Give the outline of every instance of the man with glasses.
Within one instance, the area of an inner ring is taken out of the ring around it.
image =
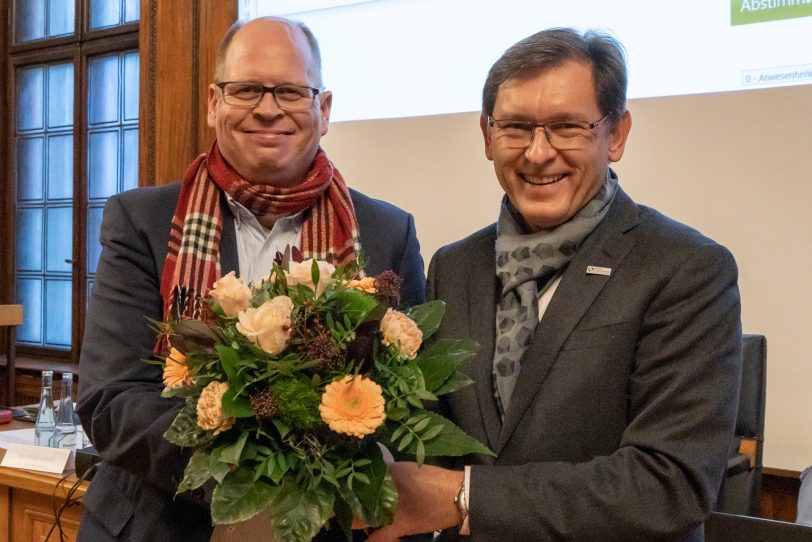
[[[103,248],[92,296],[80,364],[81,380],[78,409],[83,425],[103,460],[86,496],[79,541],[209,541],[212,536],[211,520],[203,491],[174,495],[190,454],[162,438],[182,404],[178,398],[162,398],[161,368],[142,361],[153,357],[155,333],[147,320],[199,315],[201,300],[216,279],[235,269],[248,282],[256,283],[269,275],[274,255],[293,245],[307,257],[344,264],[364,253],[368,275],[391,269],[402,277],[401,304],[414,305],[423,301],[425,281],[413,220],[406,212],[350,189],[318,144],[328,128],[332,93],[323,89],[318,44],[305,25],[267,17],[231,27],[218,52],[215,81],[209,88],[208,121],[218,136],[209,150],[188,167],[182,183],[134,190],[111,198],[106,207],[101,237]],[[269,529],[268,521],[232,532],[227,529],[214,534],[218,540],[263,540]]]
[[[486,154],[505,193],[497,223],[438,251],[430,264],[428,296],[447,301],[447,311],[438,336],[470,336],[479,342],[481,350],[462,367],[476,383],[440,400],[442,412],[491,448],[495,456],[464,457],[445,468],[400,462],[390,466],[400,494],[394,524],[376,532],[371,540],[391,540],[401,534],[446,529],[439,540],[499,541],[572,540],[703,540],[702,523],[712,507],[720,485],[733,432],[741,367],[740,305],[735,261],[727,250],[701,234],[629,199],[610,164],[621,159],[632,122],[625,101],[627,75],[622,46],[604,33],[551,29],[528,37],[507,50],[491,69],[484,86],[481,124]]]

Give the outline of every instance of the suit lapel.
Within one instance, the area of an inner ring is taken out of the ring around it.
[[[481,265],[471,265],[471,274],[467,285],[468,319],[471,336],[476,337],[480,345],[479,353],[472,359],[471,364],[479,408],[489,441],[489,445],[492,449],[498,442],[501,426],[501,420],[495,401],[492,384],[492,368],[494,352],[496,299],[497,295],[497,280],[495,272],[495,226],[488,236],[483,237],[473,252],[477,259],[485,259],[486,263]]]
[[[543,318],[536,329],[531,343],[521,360],[521,370],[495,450],[499,454],[534,398],[567,338],[592,304],[611,276],[587,273],[588,265],[616,269],[634,245],[633,236],[625,235],[637,222],[637,207],[619,187],[615,199],[606,217],[584,243],[568,266]]]

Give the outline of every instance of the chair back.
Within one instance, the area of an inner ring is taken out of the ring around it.
[[[766,369],[766,339],[763,335],[745,334],[742,338],[742,374],[735,437],[731,446],[727,468],[717,500],[715,511],[731,514],[757,516],[760,508],[762,460],[765,423]]]

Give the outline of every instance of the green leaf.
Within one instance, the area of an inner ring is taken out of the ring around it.
[[[435,300],[424,304],[413,307],[405,313],[414,321],[422,332],[424,341],[433,335],[439,327],[445,312],[445,302],[439,300]]]
[[[204,430],[197,425],[196,411],[194,407],[196,402],[193,398],[189,398],[185,407],[180,410],[170,426],[164,434],[164,438],[168,441],[182,447],[188,447],[199,448],[214,440],[215,436],[212,432]]]
[[[288,542],[310,542],[321,529],[327,520],[332,516],[335,499],[334,493],[321,487],[308,491],[298,486],[290,477],[286,478],[273,502],[273,523],[274,536],[276,540]]]
[[[417,440],[416,453],[415,451],[416,458],[416,462],[419,466],[423,464],[425,460],[426,452],[425,446],[422,440]]]
[[[235,465],[239,464],[240,457],[247,440],[248,433],[243,431],[237,441],[230,445],[219,448],[219,460],[223,462]]]
[[[211,453],[209,460],[209,468],[212,476],[218,483],[222,483],[225,478],[231,471],[231,464],[219,461],[219,453],[217,449]]]
[[[431,419],[427,432],[431,431],[436,427],[443,427],[438,435],[427,442],[423,440],[425,447],[425,456],[461,456],[473,453],[478,453],[495,457],[494,453],[486,446],[467,434],[452,422],[440,415],[433,413],[428,413]],[[411,440],[408,453],[417,454],[418,441]]]
[[[167,387],[164,388],[161,393],[161,397],[167,398],[172,397],[187,397],[191,396],[194,392],[194,387],[189,387],[182,386],[173,388]]]
[[[479,348],[478,342],[468,339],[440,339],[427,344],[414,362],[420,369],[423,374],[427,391],[435,392],[454,375],[460,363],[474,355]]]
[[[369,316],[382,304],[373,296],[356,289],[349,288],[342,290],[336,290],[333,297],[328,305],[344,317],[347,316],[351,318],[352,323],[351,328],[354,329],[363,322],[369,319]],[[386,308],[384,304],[383,311],[385,313]]]
[[[389,420],[397,421],[402,419],[409,414],[409,408],[394,407],[387,410],[386,415]]]
[[[211,509],[212,523],[217,524],[227,524],[246,520],[254,516],[270,505],[279,492],[279,487],[267,483],[260,480],[254,482],[252,469],[239,468],[228,474],[220,485],[216,486],[212,494]]]
[[[198,449],[192,455],[184,471],[184,476],[178,486],[177,494],[196,489],[201,486],[212,477],[209,467],[209,459],[208,452],[202,449]]]
[[[457,371],[439,388],[433,392],[438,396],[448,394],[468,386],[474,382],[472,379],[465,374],[459,371]]]
[[[272,421],[272,422],[276,428],[279,433],[280,437],[283,438],[289,433],[290,429],[287,425],[275,418]]]
[[[367,458],[372,462],[363,468],[363,473],[368,483],[356,485],[355,493],[362,509],[359,517],[372,527],[377,527],[392,522],[397,503],[397,492],[394,485],[379,447],[375,445],[368,448]],[[360,477],[361,473],[357,473],[359,480],[364,480]]]
[[[234,348],[221,344],[217,344],[215,348],[216,348],[222,367],[228,378],[229,384],[231,388],[241,388],[244,383],[240,379],[238,371],[239,367],[240,359],[239,353]],[[239,381],[239,385],[232,385],[232,382],[236,382]]]
[[[313,258],[311,265],[311,278],[314,285],[314,289],[318,287],[319,282],[320,278],[320,272],[317,260]]]
[[[246,418],[256,416],[250,406],[250,402],[248,398],[241,395],[237,396],[234,388],[229,385],[229,389],[222,395],[222,410],[224,415],[227,416],[237,418]]]
[[[336,497],[334,505],[335,519],[346,538],[347,542],[352,542],[352,526],[353,514],[352,509],[349,504],[342,497]]]
[[[279,484],[285,474],[289,471],[290,467],[289,463],[287,462],[283,453],[279,452],[270,458],[272,461],[272,466],[270,462],[268,475],[274,483]]]
[[[424,442],[433,439],[441,433],[443,429],[443,425],[435,425],[424,432],[420,437]]]
[[[415,435],[411,432],[405,434],[397,448],[398,451],[403,451],[412,441],[414,436]]]
[[[418,433],[422,431],[427,427],[431,420],[431,418],[427,416],[426,417],[422,419],[415,425],[414,424],[413,430]]]

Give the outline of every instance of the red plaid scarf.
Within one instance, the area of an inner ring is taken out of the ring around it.
[[[164,303],[164,319],[205,318],[203,298],[220,275],[219,255],[223,218],[220,204],[222,191],[258,216],[270,214],[291,214],[308,209],[301,230],[301,249],[303,257],[326,260],[340,266],[354,260],[360,249],[356,217],[348,188],[339,172],[329,160],[323,150],[318,150],[311,169],[302,183],[289,189],[246,182],[224,159],[215,140],[208,154],[199,155],[187,168],[171,227],[168,252],[165,261],[160,290]]]

